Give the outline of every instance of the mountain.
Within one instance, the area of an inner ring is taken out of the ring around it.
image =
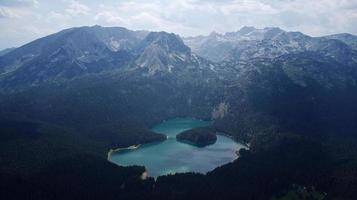
[[[163,32],[159,32],[131,31],[124,28],[107,28],[95,26],[93,27],[84,27],[68,29],[37,40],[16,49],[0,58],[0,68],[2,85],[1,89],[8,88],[12,90],[15,86],[19,88],[30,85],[41,85],[42,83],[49,82],[55,83],[80,77],[84,75],[112,71],[118,71],[132,70],[136,68],[141,68],[147,70],[148,75],[153,75],[158,72],[170,72],[188,67],[198,67],[199,61],[202,65],[205,61],[192,54],[190,48],[185,45],[180,37],[176,35]]]
[[[0,180],[0,197],[7,199],[97,199],[101,197],[108,199],[261,199],[283,198],[296,193],[321,196],[330,199],[356,199],[357,139],[357,67],[356,52],[349,37],[330,38],[331,36],[316,38],[297,32],[287,32],[279,28],[263,28],[245,27],[238,31],[224,34],[213,33],[208,36],[183,38],[173,33],[160,32],[132,31],[124,28],[92,26],[67,29],[21,46],[0,57]],[[183,116],[212,120],[210,129],[225,133],[237,140],[250,144],[250,148],[239,152],[240,158],[205,175],[191,173],[171,175],[143,180],[139,178],[145,169],[141,167],[117,167],[107,162],[107,150],[165,140],[164,135],[150,132],[150,127],[164,120]]]
[[[192,54],[190,50],[177,35],[164,32],[155,32],[131,31],[124,28],[110,28],[95,26],[67,29],[29,43],[0,58],[0,66],[3,71],[0,75],[1,107],[2,116],[15,116],[14,118],[35,119],[77,129],[82,132],[86,132],[98,140],[106,140],[106,146],[124,146],[138,140],[134,134],[126,134],[135,129],[144,141],[151,141],[159,138],[149,132],[148,127],[154,123],[178,115],[184,116],[194,112],[197,117],[204,115],[209,116],[208,106],[218,101],[219,96],[215,97],[217,81],[213,65],[208,61]],[[199,94],[212,100],[203,103],[199,101]],[[108,132],[109,136],[104,139],[100,132]],[[116,130],[121,130],[122,134],[118,138]],[[128,126],[139,122],[142,125]],[[118,44],[114,50],[112,43]]]
[[[351,34],[343,33],[344,34],[339,34],[331,35],[323,37],[324,38],[329,39],[333,39],[341,41],[348,45],[353,49],[356,50],[357,48],[357,36],[355,36]]]
[[[2,56],[14,50],[15,49],[17,48],[14,47],[12,48],[7,48],[0,51],[0,56]]]
[[[136,64],[143,68],[147,68],[149,70],[149,74],[154,74],[158,71],[162,71],[171,72],[176,68],[180,67],[184,67],[185,63],[191,62],[191,53],[190,49],[185,45],[180,37],[174,34],[169,34],[162,32],[158,33],[150,33],[142,42],[138,48],[138,51],[142,53],[136,61]]]
[[[34,85],[50,81],[57,81],[63,79],[70,79],[80,75],[108,70],[127,65],[133,55],[129,52],[145,37],[146,32],[136,32],[121,28],[104,28],[97,26],[92,27],[85,27],[68,29],[52,35],[36,40],[17,49],[1,57],[0,62],[0,69],[1,75],[6,77],[9,82],[3,84],[8,85]]]
[[[287,54],[311,51],[321,53],[326,53],[337,59],[346,59],[342,57],[346,54],[350,54],[350,58],[353,57],[350,61],[354,64],[356,61],[356,53],[354,48],[341,40],[331,40],[329,37],[317,38],[310,37],[299,32],[288,32],[284,31],[279,28],[271,28],[257,29],[253,27],[243,27],[242,29],[236,32],[231,32],[223,34],[213,33],[208,36],[202,36],[186,38],[184,40],[186,44],[192,48],[193,52],[205,58],[215,62],[239,60],[248,60],[254,58],[263,58],[272,59]],[[331,48],[327,53],[325,48]],[[332,49],[337,49],[333,53]]]

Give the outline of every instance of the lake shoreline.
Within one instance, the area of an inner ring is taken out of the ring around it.
[[[113,153],[125,150],[134,150],[139,148],[142,144],[138,144],[136,145],[132,145],[128,147],[124,148],[122,148],[110,149],[107,154],[107,160],[111,162],[110,159],[110,158],[112,154]]]
[[[122,151],[127,150],[134,150],[140,148],[141,145],[142,147],[142,144],[138,144],[136,145],[132,145],[128,147],[124,148],[122,148],[110,149],[107,154],[107,159],[109,162],[119,166],[122,166],[119,164],[111,161],[110,158],[112,154],[113,153]],[[147,169],[145,167],[145,171],[140,175],[140,179],[142,180],[146,180],[149,176]]]
[[[180,141],[176,139],[176,135],[184,131],[196,128],[208,126],[211,124],[205,121],[189,118],[176,118],[172,120],[166,120],[157,126],[153,127],[151,130],[157,133],[161,133],[166,135],[166,140],[158,142],[163,142],[161,146],[156,145],[157,142],[153,142],[133,145],[123,148],[110,149],[107,155],[107,160],[110,162],[119,166],[131,166],[136,165],[145,167],[145,171],[138,178],[145,179],[148,177],[152,177],[156,178],[160,176],[173,173],[194,172],[204,174],[216,168],[217,167],[233,161],[239,157],[236,151],[242,148],[249,148],[248,145],[240,141],[235,140],[235,138],[225,133],[219,132],[215,132],[216,136],[221,136],[221,138],[211,145],[207,145],[207,149],[204,147],[199,147],[186,141]],[[218,159],[220,156],[226,159],[225,163]],[[191,162],[187,163],[188,160],[193,159],[196,154],[196,158]],[[161,164],[155,166],[154,162],[158,162]],[[160,161],[162,158],[166,159],[165,162]],[[180,143],[185,143],[189,145],[180,145]],[[229,146],[218,146],[223,144]],[[202,163],[207,163],[207,165],[202,165]]]
[[[227,137],[231,139],[236,142],[245,146],[249,149],[250,148],[250,144],[243,141],[244,140],[239,140],[228,134],[223,132],[216,132],[217,135],[219,135]]]
[[[148,144],[152,144],[157,142],[151,142],[149,143],[139,144],[128,146],[130,147],[125,147],[113,149],[110,149],[107,154],[107,160],[112,163],[116,164],[116,163],[111,161],[110,158],[113,153],[122,151],[131,150],[135,150],[139,148],[143,145]],[[232,136],[226,133],[220,132],[216,132],[217,135],[220,135],[231,139],[237,143],[244,145],[249,151],[250,145],[249,143],[242,142],[244,141],[237,140]],[[192,144],[188,141],[185,141],[183,140],[179,142],[181,142],[194,146],[196,145]],[[167,134],[166,136],[166,140],[170,139],[170,138]]]

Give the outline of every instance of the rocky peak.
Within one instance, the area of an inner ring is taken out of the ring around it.
[[[140,48],[144,49],[149,46],[156,46],[161,48],[165,51],[169,53],[177,53],[190,54],[190,48],[184,44],[183,40],[177,35],[172,33],[160,32],[152,32],[147,35],[147,36],[143,41]]]
[[[148,74],[152,75],[158,72],[171,72],[175,69],[184,67],[188,63],[191,61],[191,49],[183,43],[183,40],[177,35],[172,33],[160,32],[150,32],[147,36],[141,43],[138,48],[137,53],[139,56],[135,63],[140,67],[148,69]]]
[[[227,39],[234,40],[234,41],[249,40],[259,40],[270,39],[280,34],[284,33],[286,32],[281,29],[276,27],[269,27],[262,29],[258,29],[254,27],[246,26],[245,26],[236,32],[229,32],[224,35]]]
[[[251,26],[246,26],[242,27],[239,31],[236,32],[243,35],[246,34],[250,33],[257,30],[255,27]]]

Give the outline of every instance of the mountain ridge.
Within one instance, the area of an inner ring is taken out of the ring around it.
[[[126,65],[129,70],[133,70],[137,67],[147,69],[149,76],[161,71],[170,72],[174,69],[179,69],[181,65],[187,65],[196,66],[193,62],[197,62],[196,57],[191,55],[191,50],[183,42],[181,38],[177,35],[164,32],[155,32],[133,31],[119,27],[112,27],[106,28],[98,26],[88,27],[70,28],[29,43],[10,52],[0,57],[0,79],[4,80],[4,85],[16,84],[20,86],[29,85],[36,85],[50,81],[54,82],[62,80],[70,79],[90,73],[99,73],[110,70],[119,70],[124,69]],[[23,77],[27,74],[33,74],[27,78]]]
[[[335,46],[339,45],[340,46],[347,45],[350,51],[355,51],[355,47],[356,37],[350,35],[348,43],[346,37],[341,37],[346,34],[343,34],[335,36],[315,37],[311,37],[300,32],[287,32],[277,27],[269,27],[262,29],[257,29],[253,27],[245,27],[235,32],[230,32],[223,34],[211,34],[207,36],[189,37],[183,39],[189,47],[190,46],[193,52],[205,58],[215,62],[218,62],[237,59],[245,60],[258,57],[274,58],[284,54],[306,51],[322,51],[320,46],[322,42],[327,46],[334,42],[333,39],[340,44],[334,44]]]

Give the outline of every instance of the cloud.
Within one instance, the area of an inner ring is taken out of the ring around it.
[[[220,10],[226,15],[230,15],[238,13],[249,13],[250,15],[255,14],[274,14],[278,12],[278,10],[273,8],[272,6],[259,1],[254,1],[245,0],[241,1],[235,1],[231,2],[228,4],[223,4],[220,6]]]
[[[94,20],[100,24],[107,25],[111,25],[111,26],[115,25],[120,26],[124,26],[124,24],[125,24],[123,19],[115,13],[110,11],[101,11],[94,16]]]
[[[18,18],[18,15],[12,11],[12,10],[7,7],[3,6],[0,6],[0,19],[3,18]]]
[[[89,13],[90,9],[89,7],[85,5],[78,2],[79,1],[72,0],[69,5],[67,9],[66,7],[66,12],[72,15],[87,15]]]
[[[27,7],[36,6],[40,3],[36,0],[1,0],[0,2],[0,6],[13,7]]]
[[[39,3],[37,0],[0,0],[0,19],[10,19],[21,18],[22,15],[24,11],[28,8],[36,7],[40,4]]]
[[[64,0],[59,1],[37,0],[0,0],[0,25],[3,29],[0,33],[0,48],[17,45],[69,27],[99,24],[106,26],[121,26],[136,30],[166,31],[178,33],[183,36],[189,36],[202,34],[206,35],[213,31],[220,32],[236,31],[246,25],[258,27],[277,26],[289,31],[299,31],[314,36],[318,36],[342,32],[357,34],[357,1],[353,0],[247,0],[143,0]],[[25,26],[30,33],[24,34]]]

